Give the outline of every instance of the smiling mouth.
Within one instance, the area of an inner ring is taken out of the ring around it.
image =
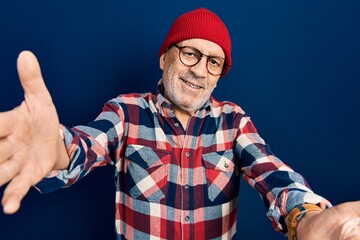
[[[194,85],[187,81],[181,78],[181,79],[185,84],[194,89],[201,89],[202,87]]]

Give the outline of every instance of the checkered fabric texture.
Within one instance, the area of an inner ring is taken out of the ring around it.
[[[115,168],[116,192],[116,207],[115,222],[118,239],[236,239],[237,203],[240,175],[262,196],[267,213],[275,229],[283,233],[287,231],[284,218],[294,207],[305,202],[319,205],[324,208],[331,205],[328,201],[313,193],[302,176],[295,172],[271,153],[268,146],[259,135],[251,120],[240,107],[230,102],[222,102],[212,98],[190,118],[187,129],[184,129],[173,113],[173,107],[163,96],[159,88],[158,93],[134,94],[122,95],[106,103],[100,115],[87,126],[78,126],[71,129],[63,127],[68,154],[72,160],[70,169],[62,171],[54,171],[35,187],[45,193],[63,187],[69,186],[83,177],[96,167],[112,164]]]

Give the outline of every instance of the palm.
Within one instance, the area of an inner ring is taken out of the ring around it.
[[[0,186],[10,181],[4,192],[2,202],[5,213],[13,213],[19,208],[21,200],[31,187],[41,180],[54,167],[57,156],[57,145],[59,137],[58,129],[59,125],[58,117],[50,95],[44,84],[41,74],[39,65],[34,55],[29,52],[24,52],[19,56],[18,63],[18,69],[19,75],[25,94],[25,99],[20,106],[9,112],[0,113],[0,139]]]
[[[300,229],[300,225],[299,223],[298,235],[298,239],[315,240],[319,239],[336,240],[353,240],[360,239],[360,201],[355,202],[349,202],[338,205],[332,208],[326,210],[319,214],[313,216],[308,219],[304,218],[304,222]]]

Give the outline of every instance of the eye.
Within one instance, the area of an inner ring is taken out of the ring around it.
[[[195,53],[190,51],[184,51],[183,54],[187,57],[195,57]]]
[[[190,49],[183,49],[182,53],[184,57],[189,58],[198,58],[198,55],[200,54],[198,54],[194,51]]]
[[[184,47],[181,51],[181,55],[185,58],[193,61],[196,60],[200,59],[201,57],[201,53],[197,51],[197,50],[190,47]]]
[[[217,67],[221,67],[222,66],[222,62],[221,59],[217,58],[216,58],[212,57],[214,58],[209,58],[209,60],[208,60],[211,66]]]

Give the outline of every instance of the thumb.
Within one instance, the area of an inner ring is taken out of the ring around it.
[[[39,63],[37,59],[33,53],[29,51],[24,51],[19,54],[17,61],[17,67],[20,81],[25,93],[25,96],[34,95],[43,95],[50,96],[44,82],[41,72]]]

